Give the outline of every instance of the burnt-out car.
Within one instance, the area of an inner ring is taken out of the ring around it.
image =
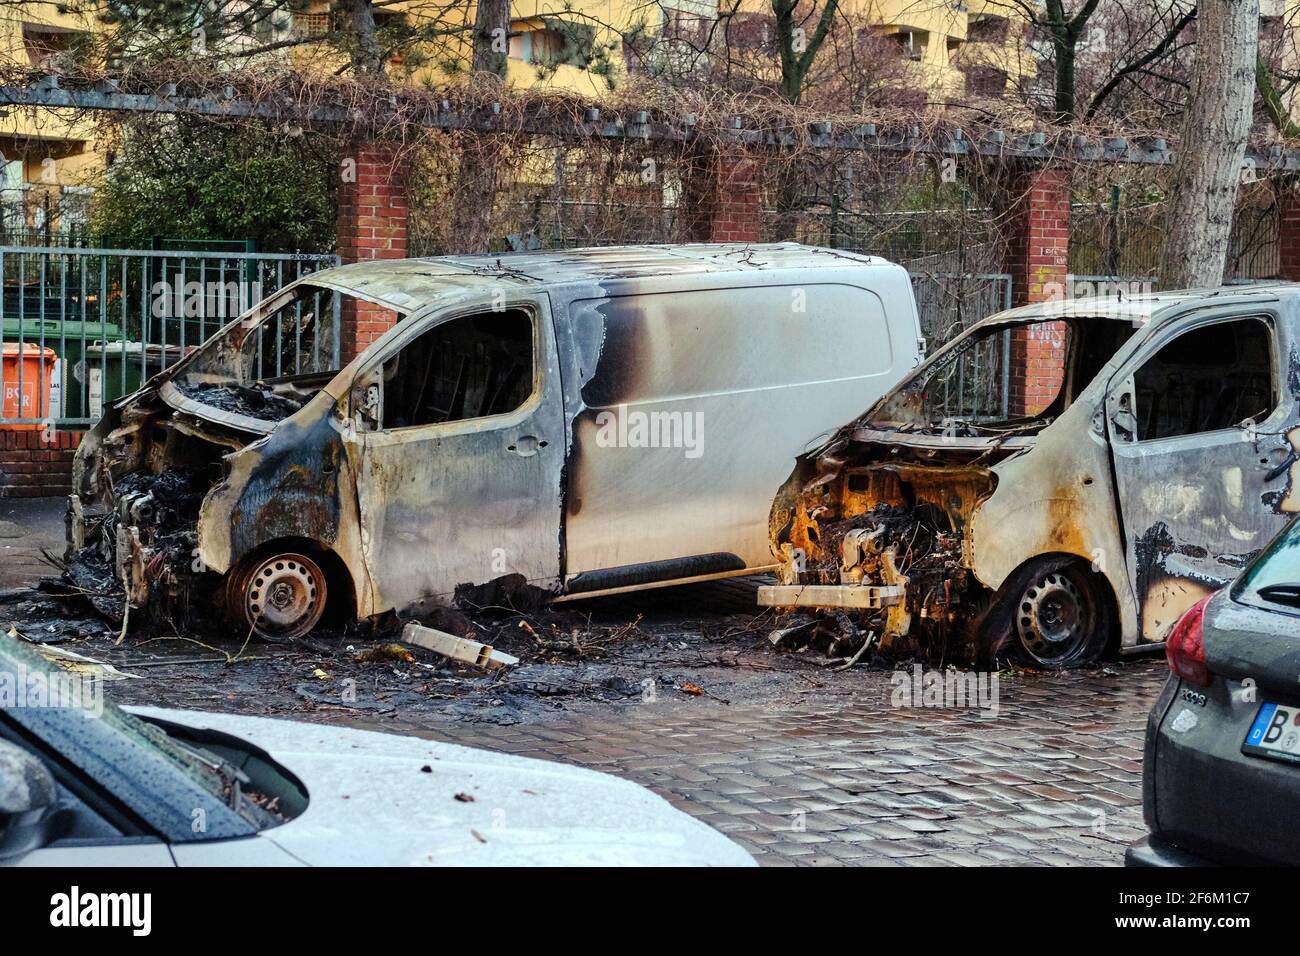
[[[1095,658],[1113,641],[1124,652],[1159,645],[1185,610],[1232,578],[1300,506],[1299,478],[1300,286],[1279,285],[1063,300],[1013,309],[979,322],[944,347],[861,417],[804,457],[775,499],[769,523],[781,584],[760,590],[760,603],[776,607],[834,609],[858,616],[884,646],[924,651],[961,647],[989,663],[1014,654],[1041,668],[1073,666]]]
[[[240,631],[286,640],[310,631],[332,604],[347,617],[432,609],[468,587],[478,604],[508,588],[512,599],[543,600],[770,568],[766,517],[772,495],[813,432],[827,435],[919,364],[923,345],[907,273],[882,259],[786,244],[604,248],[552,253],[363,263],[311,274],[261,303],[112,409],[83,439],[75,459],[69,522],[69,571],[106,612],[176,621],[221,603]],[[331,360],[339,350],[331,317],[339,313],[377,340],[345,365]]]

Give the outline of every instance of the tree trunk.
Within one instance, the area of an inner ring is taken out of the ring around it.
[[[352,55],[352,64],[354,75],[361,77],[381,77],[385,75],[383,58],[376,35],[376,23],[371,0],[348,0],[351,27],[356,36],[355,46]]]
[[[479,0],[476,9],[473,42],[471,70],[475,73],[491,73],[504,78],[506,71],[510,22],[510,0]]]
[[[1075,120],[1076,72],[1077,41],[1063,26],[1062,32],[1054,38],[1055,54],[1055,73],[1054,122],[1061,125],[1068,125]]]
[[[1222,282],[1246,144],[1252,118],[1258,38],[1259,0],[1206,0],[1199,5],[1194,72],[1186,106],[1181,139],[1175,161],[1169,205],[1169,225],[1160,264],[1159,279],[1163,289],[1218,285]]]
[[[458,165],[458,189],[455,204],[459,253],[489,252],[494,221],[494,202],[502,172],[502,160],[490,133],[480,138],[466,136],[461,139],[461,154]],[[471,73],[481,82],[493,82],[506,76],[510,21],[510,0],[477,0],[472,41]]]

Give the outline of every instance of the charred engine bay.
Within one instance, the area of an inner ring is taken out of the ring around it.
[[[257,438],[213,414],[211,421],[200,412],[174,410],[156,390],[125,407],[87,461],[78,489],[81,524],[67,555],[67,576],[90,597],[98,612],[118,624],[126,614],[140,623],[166,622],[169,626],[203,629],[211,626],[212,611],[220,596],[218,576],[205,571],[198,559],[197,523],[202,500],[225,475],[223,456]],[[180,395],[216,412],[272,423],[293,414],[314,394],[322,376],[298,376],[287,379],[252,383],[174,381]]]
[[[140,556],[139,567],[131,569],[140,586],[147,589],[145,621],[191,627],[204,625],[217,583],[216,576],[201,573],[196,562],[198,509],[212,482],[206,468],[192,465],[174,467],[159,473],[139,471],[125,475],[113,484],[114,508],[85,516],[84,546],[67,556],[66,578],[83,591],[95,610],[114,624],[121,624],[126,608],[126,590],[120,570]]]
[[[803,462],[776,500],[772,517],[777,542],[804,557],[789,583],[822,585],[867,584],[904,587],[904,600],[898,608],[811,613],[817,624],[811,633],[822,635],[829,654],[853,653],[874,636],[890,654],[917,653],[940,661],[967,642],[973,621],[988,604],[989,595],[969,569],[965,535],[972,513],[996,486],[994,473],[972,453],[904,450],[876,443],[844,441]]]
[[[283,388],[276,388],[264,382],[258,382],[248,385],[233,383],[186,383],[177,386],[184,395],[209,407],[263,421],[276,422],[293,415],[305,404],[306,394]]]

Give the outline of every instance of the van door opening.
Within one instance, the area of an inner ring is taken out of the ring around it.
[[[1126,566],[1139,608],[1142,640],[1163,641],[1170,627],[1186,609],[1230,580],[1280,529],[1286,517],[1266,503],[1270,489],[1264,478],[1273,466],[1258,437],[1278,431],[1289,418],[1292,400],[1280,404],[1273,325],[1269,316],[1208,319],[1176,335],[1153,342],[1113,379],[1107,401],[1111,446],[1126,547]]]
[[[518,574],[534,587],[558,588],[561,547],[561,482],[566,442],[562,401],[547,299],[540,297],[499,311],[488,310],[436,315],[422,332],[359,370],[351,395],[363,463],[356,476],[364,558],[373,581],[385,583],[375,605],[401,608],[447,600],[459,584],[478,584]]]

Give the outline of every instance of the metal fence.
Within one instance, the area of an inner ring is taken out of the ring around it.
[[[910,275],[923,331],[932,348],[945,343],[967,327],[986,317],[1012,307],[1012,277],[1004,273],[966,274],[914,271]]]
[[[144,381],[174,363],[247,308],[303,275],[339,264],[335,255],[0,246],[0,422],[8,429],[90,425],[97,421],[107,404],[137,389]],[[324,320],[331,324],[331,360],[337,363],[339,311],[336,305]],[[276,316],[277,335],[284,317]]]
[[[1117,199],[1110,204],[1077,203],[1072,206],[1069,261],[1071,271],[1081,276],[1085,274],[1120,281],[1138,281],[1154,277],[1159,268],[1159,259],[1168,227],[1168,204],[1166,200],[1122,208]],[[1224,278],[1227,283],[1261,281],[1276,277],[1281,269],[1277,203],[1270,194],[1252,188],[1238,205],[1231,228]]]
[[[912,271],[910,275],[921,324],[930,353],[979,320],[1012,307],[1012,276],[1004,273],[967,274]],[[995,339],[991,339],[942,371],[928,399],[941,416],[957,419],[976,419],[1007,414],[1010,388],[1009,333],[1005,332]]]

